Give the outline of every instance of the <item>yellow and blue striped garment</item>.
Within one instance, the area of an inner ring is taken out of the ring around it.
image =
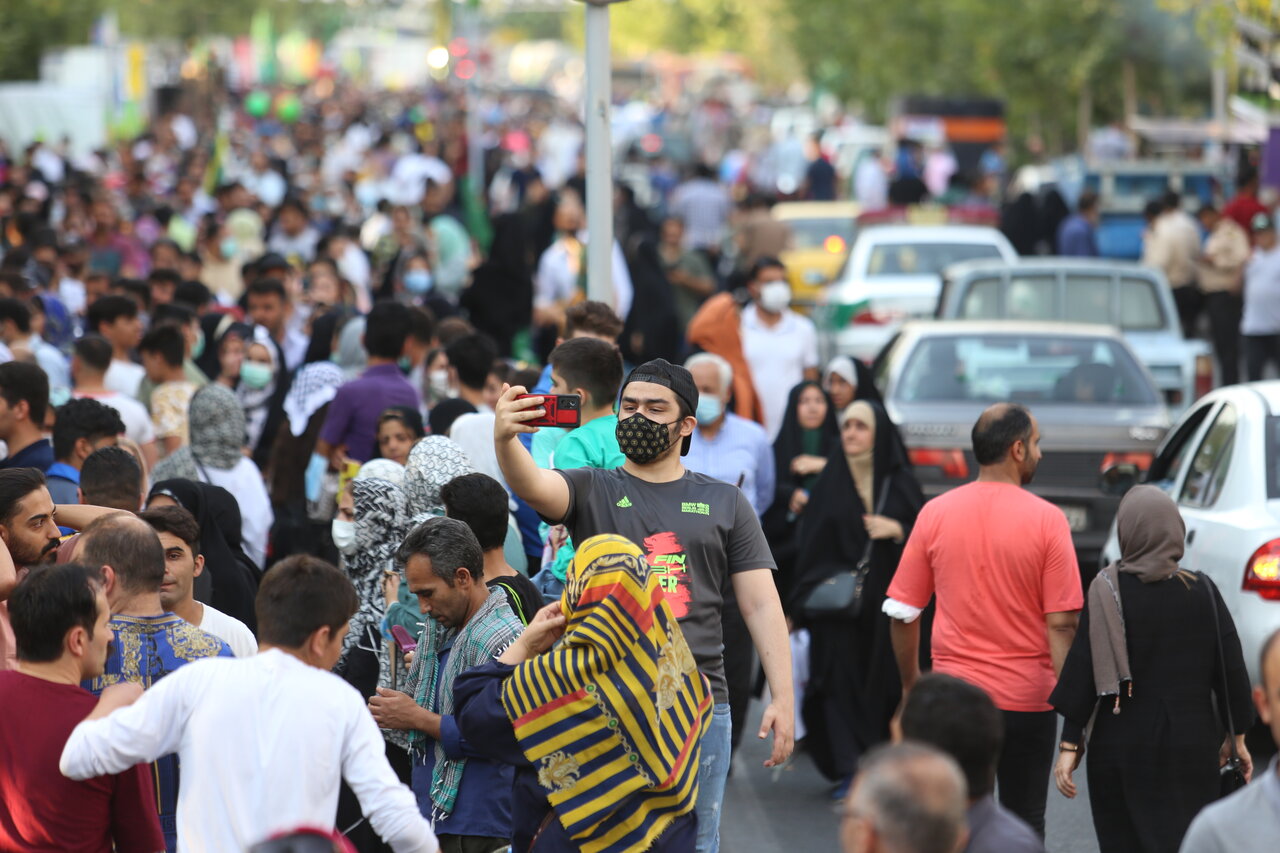
[[[538,777],[559,820],[584,853],[648,850],[675,818],[692,812],[696,799],[700,744],[711,718],[712,697],[675,618],[639,547],[617,535],[598,535],[581,544],[569,569],[561,606],[567,617],[565,634],[550,651],[518,666],[503,686],[502,700],[524,754],[538,770]]]

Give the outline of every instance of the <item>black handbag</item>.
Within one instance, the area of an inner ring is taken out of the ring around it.
[[[1229,746],[1229,758],[1220,769],[1220,798],[1229,796],[1247,785],[1244,770],[1244,765],[1235,746],[1235,735],[1226,676],[1225,657],[1222,647],[1217,604],[1218,600],[1213,582],[1202,572],[1198,573],[1205,584],[1210,601],[1217,651],[1222,678],[1221,690],[1219,701],[1226,719],[1227,729],[1227,742]]]
[[[863,610],[865,581],[870,570],[870,559],[875,540],[868,538],[863,554],[853,569],[839,572],[817,585],[805,598],[802,609],[806,618],[813,621],[840,620],[856,619]],[[882,486],[875,514],[882,514],[888,494],[889,479]]]

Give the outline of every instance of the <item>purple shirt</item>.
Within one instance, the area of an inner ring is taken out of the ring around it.
[[[395,364],[371,366],[358,378],[340,387],[330,405],[320,438],[334,447],[345,446],[348,457],[362,463],[374,457],[377,448],[376,433],[378,418],[385,409],[392,406],[403,406],[418,410],[420,403],[418,393],[404,377]]]

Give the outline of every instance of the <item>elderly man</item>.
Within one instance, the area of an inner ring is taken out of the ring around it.
[[[695,416],[698,426],[692,435],[685,465],[688,469],[737,486],[744,492],[758,516],[764,515],[774,496],[775,470],[772,448],[766,431],[758,424],[727,411],[733,383],[733,369],[726,359],[711,353],[699,353],[688,359],[685,365],[692,375],[699,393]]]
[[[841,839],[845,853],[958,853],[964,846],[967,836],[965,812],[965,780],[954,760],[933,747],[915,742],[877,748],[866,755],[846,803]]]

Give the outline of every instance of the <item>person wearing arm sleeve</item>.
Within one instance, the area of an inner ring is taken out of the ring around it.
[[[516,668],[512,665],[494,661],[459,674],[454,683],[455,711],[452,724],[464,746],[467,755],[521,767],[531,764],[516,740],[514,727],[503,706],[501,696],[503,682]]]
[[[904,699],[919,677],[920,615],[934,595],[934,576],[929,554],[928,541],[932,530],[930,506],[926,505],[918,518],[905,547],[897,569],[889,587],[883,609],[891,618],[891,639],[903,687]]]
[[[780,766],[790,755],[793,747],[794,725],[794,690],[791,674],[790,642],[785,619],[772,574],[774,569],[768,546],[750,503],[739,489],[734,526],[729,537],[728,550],[729,570],[739,608],[760,658],[770,691],[771,701],[764,713],[758,735],[763,740],[771,729],[774,733],[773,751],[765,766]]]
[[[420,812],[412,792],[399,781],[386,759],[383,739],[372,717],[365,709],[358,695],[351,691],[348,707],[349,721],[342,756],[342,776],[356,796],[364,813],[379,836],[397,853],[434,853],[440,848],[430,825]]]
[[[138,764],[151,762],[162,756],[177,752],[186,727],[188,688],[199,685],[199,666],[187,666],[160,680],[134,703],[96,719],[97,710],[73,729],[62,752],[59,768],[66,777],[77,780],[120,773]],[[107,688],[99,702],[99,708],[104,707],[112,688]]]

